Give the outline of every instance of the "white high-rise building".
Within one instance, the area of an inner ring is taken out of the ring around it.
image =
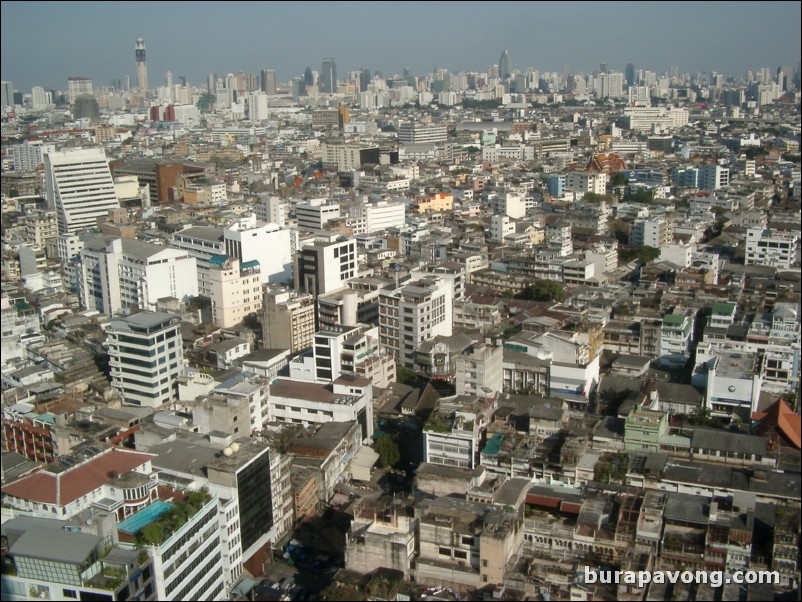
[[[12,146],[12,153],[14,164],[14,171],[22,173],[36,171],[39,165],[44,163],[43,155],[55,151],[55,144],[46,144],[40,140],[27,140],[22,143]]]
[[[34,86],[32,89],[32,93],[31,97],[32,101],[32,108],[36,110],[39,109],[43,109],[52,104],[52,97],[51,93],[45,91],[43,87],[39,86]]]
[[[415,352],[420,344],[439,335],[448,336],[452,335],[453,313],[453,287],[441,276],[429,276],[416,281],[410,282],[394,290],[386,289],[381,292],[379,310],[380,344],[395,356],[398,362],[407,368],[414,368]]]
[[[9,106],[13,106],[14,101],[13,98],[13,82],[3,81],[0,84],[0,108],[4,108]]]
[[[125,318],[111,320],[108,326],[106,344],[109,352],[111,385],[119,391],[125,404],[155,408],[177,399],[178,379],[183,369],[183,350],[180,326],[180,317],[162,312],[141,312]]]
[[[301,248],[296,256],[295,289],[315,296],[343,288],[349,279],[356,277],[358,265],[356,241],[335,235],[318,237]]]
[[[268,110],[267,95],[263,92],[249,92],[246,98],[248,114],[248,120],[255,122],[264,121],[268,119]]]
[[[366,231],[370,233],[394,227],[402,227],[405,223],[405,204],[400,202],[391,202],[382,200],[375,203],[369,203],[364,206],[364,213],[366,220]]]
[[[223,234],[226,255],[232,259],[237,259],[244,264],[255,260],[259,262],[262,283],[283,283],[292,279],[292,255],[297,246],[296,240],[297,232],[279,226],[274,223],[260,223],[254,213],[246,217],[241,217],[233,224],[225,228]]]
[[[116,209],[120,206],[106,156],[102,149],[83,149],[61,152],[50,152],[44,154],[46,194],[49,208],[56,210],[60,233],[76,233],[96,226],[98,217],[107,215],[109,209]]]
[[[148,243],[133,239],[100,237],[88,241],[80,253],[81,263],[81,296],[84,307],[112,315],[120,310],[155,309],[158,299],[170,297],[183,301],[198,295],[198,281],[195,257],[191,257],[187,251]]]

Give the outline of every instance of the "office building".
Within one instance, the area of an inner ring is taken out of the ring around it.
[[[148,448],[150,453],[156,454],[153,464],[165,482],[192,482],[198,487],[204,487],[214,494],[218,504],[215,516],[210,516],[208,529],[221,544],[222,579],[227,589],[232,588],[246,569],[252,574],[261,570],[262,555],[275,542],[283,537],[292,525],[292,501],[289,465],[291,461],[289,456],[273,450],[265,444],[247,437],[210,441],[208,437],[191,436],[156,444]]]
[[[71,105],[74,104],[76,99],[80,96],[93,96],[93,87],[91,78],[85,77],[70,77],[68,80],[68,98]]]
[[[159,299],[171,297],[184,302],[198,294],[198,283],[196,259],[183,250],[148,243],[134,239],[99,236],[86,242],[80,253],[81,275],[81,295],[83,306],[112,316],[120,310],[155,309]]]
[[[325,58],[322,63],[320,79],[321,85],[321,91],[324,93],[332,94],[337,92],[337,81],[336,64],[334,58]]]
[[[146,53],[144,39],[140,37],[136,39],[135,48],[135,56],[137,79],[137,87],[142,92],[147,92],[148,88],[148,79],[146,57]]]
[[[48,206],[57,212],[60,234],[77,233],[97,226],[97,217],[105,217],[110,209],[116,209],[120,207],[105,152],[101,149],[82,149],[62,152],[51,152],[44,154],[45,172],[45,184]]]
[[[119,391],[124,404],[156,408],[177,399],[178,379],[183,370],[183,350],[180,327],[180,320],[178,316],[161,312],[142,312],[125,318],[112,319],[106,332],[111,371],[110,375],[112,386]]]
[[[39,166],[44,163],[43,155],[47,153],[55,152],[55,145],[47,143],[40,140],[27,140],[12,147],[12,153],[14,164],[14,171],[21,173],[35,172]]]
[[[292,279],[292,255],[297,245],[296,240],[297,232],[281,227],[274,223],[264,223],[257,221],[255,214],[250,214],[239,218],[232,224],[224,229],[223,238],[225,253],[229,258],[236,258],[243,264],[255,261],[259,264],[262,284],[273,283],[285,283]]]
[[[502,53],[499,62],[499,75],[503,80],[510,79],[512,73],[512,68],[511,59],[509,53],[506,48]]]
[[[315,303],[312,295],[304,295],[282,288],[275,288],[269,287],[265,289],[263,305],[264,314],[263,327],[263,339],[265,349],[289,349],[291,353],[296,353],[312,346],[313,337],[315,330]]]
[[[382,351],[378,343],[379,336],[377,326],[360,325],[326,325],[315,332],[312,353],[297,357],[290,364],[290,378],[295,381],[330,383],[344,375],[362,377],[371,381],[374,386],[386,388],[395,380],[396,373],[394,359]]]
[[[442,142],[446,142],[448,138],[447,126],[444,124],[431,124],[412,122],[404,122],[400,124],[398,135],[398,141],[402,144],[429,144]]]
[[[751,228],[747,229],[745,264],[768,266],[780,269],[788,270],[798,261],[799,232],[758,228]]]
[[[14,98],[13,83],[8,81],[2,81],[0,84],[0,108],[4,109],[7,107],[13,106],[14,102]]]
[[[272,69],[261,70],[260,89],[268,95],[275,95],[277,91],[276,71]]]
[[[315,296],[343,288],[349,279],[356,277],[358,266],[356,248],[356,241],[335,235],[320,236],[300,248],[296,258],[295,283],[296,290]]]
[[[421,343],[440,335],[449,337],[452,333],[453,286],[443,276],[428,276],[416,281],[412,281],[396,289],[386,289],[380,292],[379,319],[381,345],[392,353],[400,364],[411,369],[415,367],[415,353]]]

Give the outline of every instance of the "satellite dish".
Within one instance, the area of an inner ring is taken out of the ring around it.
[[[223,453],[226,457],[230,457],[234,453],[231,447],[226,447],[223,451]]]
[[[240,447],[239,443],[235,442],[232,442],[230,446],[231,451],[235,453],[239,451]]]

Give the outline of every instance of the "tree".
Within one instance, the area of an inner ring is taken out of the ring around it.
[[[201,94],[196,104],[198,108],[202,113],[206,113],[211,112],[213,106],[216,100],[216,96],[208,92]]]
[[[622,200],[645,204],[651,204],[654,199],[654,194],[652,190],[643,189],[636,191],[627,193]]]
[[[387,434],[381,434],[374,442],[374,449],[379,455],[379,461],[383,467],[389,467],[393,466],[399,462],[401,456],[399,446],[391,436]]]
[[[612,196],[608,195],[603,195],[596,193],[588,192],[583,195],[583,200],[587,202],[595,203],[599,203],[603,201],[608,202],[612,202],[613,200]]]
[[[522,298],[526,300],[531,300],[540,302],[563,301],[565,297],[565,292],[562,286],[557,282],[545,280],[537,280],[530,286],[525,289],[522,294]]]
[[[762,156],[768,155],[769,151],[765,148],[761,146],[751,146],[745,152],[747,159],[752,160]]]
[[[610,220],[608,223],[608,227],[611,235],[618,241],[619,245],[624,245],[629,244],[629,228],[625,222],[618,220]]]
[[[638,246],[640,247],[625,248],[620,248],[618,252],[619,260],[623,263],[628,263],[635,259],[641,260],[645,264],[652,262],[660,256],[660,250],[649,246]]]
[[[611,187],[622,186],[628,185],[629,181],[622,172],[615,172],[611,177],[610,182]]]

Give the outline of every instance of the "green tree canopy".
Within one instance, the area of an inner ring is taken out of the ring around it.
[[[563,301],[565,297],[565,291],[561,284],[554,281],[542,280],[538,280],[522,291],[521,298],[527,300],[531,300],[540,302]]]
[[[652,190],[641,189],[634,192],[629,192],[624,196],[623,200],[646,204],[651,204],[654,199],[654,194]]]
[[[610,182],[611,186],[615,187],[616,186],[621,186],[626,185],[630,182],[624,175],[623,173],[619,172],[615,172],[611,177]]]
[[[619,260],[623,263],[628,263],[633,260],[638,259],[642,261],[646,264],[650,263],[660,256],[660,250],[649,246],[638,246],[640,247],[620,248],[618,252]]]
[[[196,104],[198,108],[202,113],[206,113],[211,112],[213,106],[216,99],[215,95],[207,92],[202,94],[199,98]]]
[[[383,467],[389,467],[393,466],[399,462],[401,456],[399,446],[391,436],[387,434],[381,434],[374,442],[374,449],[379,455],[379,461]]]

